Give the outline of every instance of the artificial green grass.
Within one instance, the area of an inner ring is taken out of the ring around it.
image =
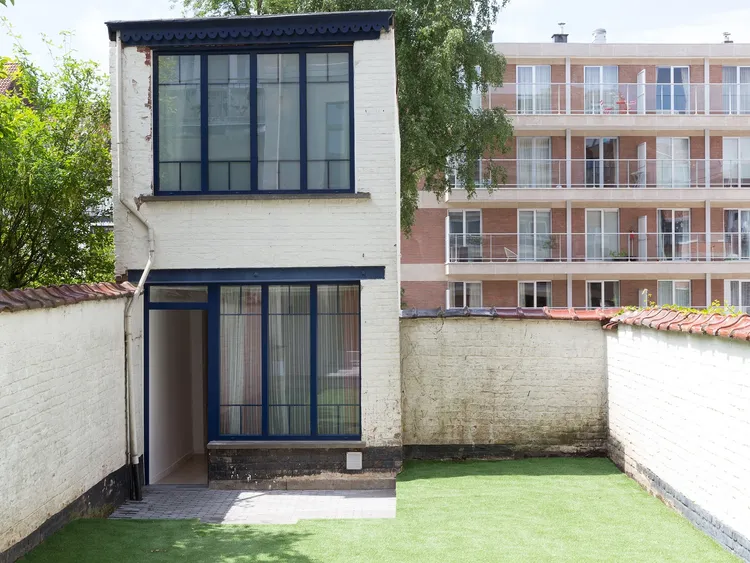
[[[402,562],[406,563],[583,561],[666,562],[717,562],[738,560],[676,513],[645,492],[606,459],[531,459],[522,461],[420,462],[409,463],[398,479],[397,519],[385,520],[330,520],[302,521],[295,525],[209,525],[194,521],[77,520],[41,544],[23,560],[28,563],[103,562],[278,562],[309,563]]]

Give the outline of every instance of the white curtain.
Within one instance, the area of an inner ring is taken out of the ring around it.
[[[535,84],[536,93],[535,91],[535,113],[540,114],[548,114],[551,110],[552,87],[551,82],[551,66],[547,65],[540,65],[535,67],[536,71]]]

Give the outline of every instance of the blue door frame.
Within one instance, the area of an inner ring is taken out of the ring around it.
[[[315,289],[318,284],[352,283],[367,279],[385,279],[385,267],[335,267],[331,268],[288,268],[197,270],[151,270],[144,292],[144,457],[145,483],[149,484],[149,386],[150,348],[149,317],[151,310],[207,310],[207,365],[208,381],[207,404],[209,441],[218,439],[225,440],[360,440],[361,434],[346,436],[323,436],[314,434],[310,436],[268,436],[267,402],[268,332],[268,285],[289,285],[302,284],[311,286],[310,308],[311,328],[311,429],[316,432],[317,336],[317,293]],[[219,435],[219,332],[220,289],[221,285],[247,285],[262,286],[262,378],[263,400],[263,436],[256,437]],[[206,303],[153,303],[150,298],[150,289],[153,285],[208,286],[208,298]],[[129,271],[128,277],[137,281],[142,271]],[[360,285],[360,339],[362,313]],[[360,401],[360,429],[361,433],[361,405]],[[361,345],[360,341],[360,363],[361,367]]]

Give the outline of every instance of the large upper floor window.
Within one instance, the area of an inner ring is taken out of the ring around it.
[[[206,53],[183,55],[162,54],[157,57],[155,111],[157,137],[154,145],[156,194],[333,191],[339,192],[354,191],[354,181],[351,87],[352,83],[352,63],[350,49],[311,49],[291,52]]]

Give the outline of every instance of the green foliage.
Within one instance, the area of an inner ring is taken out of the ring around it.
[[[6,0],[0,0],[0,4],[4,6],[7,6]],[[10,0],[11,5],[14,5],[14,0]]]
[[[14,76],[15,90],[0,96],[0,288],[8,289],[41,285],[111,280],[114,276],[114,258],[112,234],[92,224],[92,216],[110,213],[109,97],[105,77],[98,71],[95,63],[77,61],[68,53],[56,56],[54,70],[47,72],[35,66],[20,47],[14,59],[22,68]]]
[[[689,314],[718,314],[728,316],[738,316],[743,313],[736,308],[728,305],[723,304],[718,300],[714,300],[709,307],[701,309],[671,304],[658,306],[655,301],[650,301],[648,307],[627,306],[622,308],[617,314],[620,314],[631,311],[639,311],[660,309],[664,309]]]
[[[512,135],[512,127],[503,109],[471,110],[469,106],[472,91],[479,86],[486,94],[488,87],[501,85],[506,62],[486,40],[485,33],[495,23],[499,10],[508,0],[172,0],[182,5],[186,12],[197,16],[290,13],[384,9],[395,9],[396,48],[401,147],[401,228],[408,234],[413,223],[418,200],[418,184],[423,180],[425,188],[440,197],[451,189],[445,174],[447,160],[458,162],[457,178],[471,196],[475,194],[474,173],[477,160],[487,153],[507,152],[506,144]],[[490,184],[495,185],[504,182],[504,172],[498,165],[489,168]]]

